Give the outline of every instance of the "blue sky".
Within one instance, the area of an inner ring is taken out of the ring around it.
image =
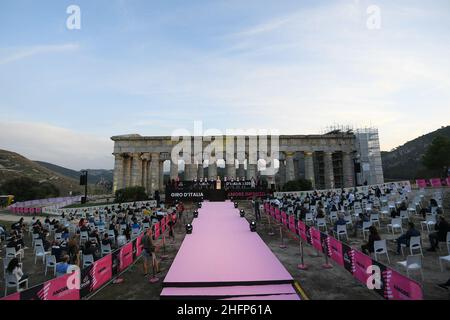
[[[193,129],[193,121],[203,121],[204,128],[247,128],[276,129],[285,134],[318,134],[333,123],[379,127],[382,150],[388,150],[420,135],[450,123],[450,1],[367,1],[363,0],[311,1],[144,1],[60,0],[46,1],[0,0],[0,148],[15,151],[33,159],[47,161],[73,168],[112,168],[112,142],[108,139],[114,135],[133,133],[145,135],[169,135],[177,128]],[[68,30],[66,8],[73,3],[81,8],[81,30]],[[381,29],[371,30],[366,27],[368,5],[380,7]]]

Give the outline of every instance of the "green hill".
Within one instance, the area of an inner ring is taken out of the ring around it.
[[[419,137],[400,146],[389,152],[381,152],[384,175],[386,181],[409,179],[412,180],[419,178],[432,178],[439,177],[443,173],[439,171],[432,171],[425,168],[422,163],[422,158],[434,138],[440,135],[450,138],[450,126],[447,126]]]

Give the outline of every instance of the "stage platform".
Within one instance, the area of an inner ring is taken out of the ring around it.
[[[212,299],[254,297],[265,297],[282,295],[286,298],[293,299],[292,294],[298,298],[292,285],[294,280],[281,263],[262,240],[257,233],[250,231],[248,220],[240,217],[239,212],[229,200],[225,202],[204,202],[199,211],[199,217],[193,221],[193,233],[186,236],[174,261],[163,283],[161,298],[205,298]]]

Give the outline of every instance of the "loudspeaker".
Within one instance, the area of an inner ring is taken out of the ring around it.
[[[361,164],[359,163],[355,163],[354,168],[355,166],[355,172],[360,173],[361,171]]]

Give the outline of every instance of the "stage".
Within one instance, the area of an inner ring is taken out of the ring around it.
[[[199,217],[193,220],[193,233],[187,235],[163,283],[161,298],[178,299],[264,299],[299,299],[293,287],[293,278],[259,236],[256,232],[250,232],[248,220],[241,217],[231,201],[224,202],[205,202],[199,210]]]

